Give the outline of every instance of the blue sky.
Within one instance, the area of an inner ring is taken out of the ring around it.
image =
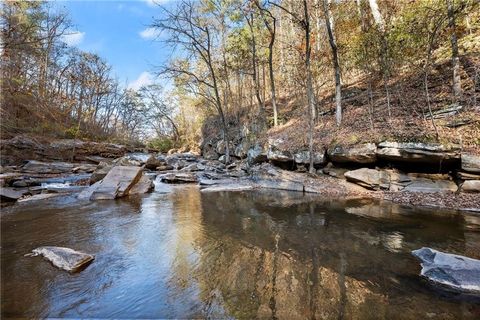
[[[109,63],[120,81],[130,87],[137,88],[141,85],[147,84],[153,80],[153,67],[168,59],[171,51],[158,41],[153,41],[156,35],[155,31],[149,28],[149,24],[162,12],[154,2],[160,3],[165,6],[172,6],[175,0],[135,0],[125,1],[105,0],[101,1],[85,0],[70,0],[68,1],[54,1],[55,5],[68,12],[73,24],[71,32],[65,37],[64,41],[83,50],[97,53]]]

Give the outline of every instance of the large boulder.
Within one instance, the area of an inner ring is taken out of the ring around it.
[[[388,172],[380,170],[364,168],[359,169],[345,172],[344,175],[348,181],[350,181],[360,185],[366,188],[376,190],[381,189],[388,190],[390,187],[390,175]]]
[[[148,193],[154,190],[154,184],[153,182],[147,175],[143,174],[142,175],[138,182],[134,184],[128,193],[129,195],[142,194]]]
[[[375,163],[376,159],[376,154],[377,148],[374,143],[366,143],[348,147],[340,146],[336,146],[327,150],[328,155],[330,159],[334,162],[341,163],[359,163],[364,164]]]
[[[294,160],[296,164],[309,165],[310,163],[310,152],[307,150],[303,150],[305,151],[300,151],[294,154]],[[322,165],[326,163],[325,152],[313,152],[313,164],[316,165]]]
[[[422,261],[421,266],[422,266],[421,275],[437,284],[449,287],[449,288],[461,291],[468,292],[480,293],[480,260],[473,259],[463,256],[441,252],[427,247],[424,247],[420,249],[412,251],[412,254]]]
[[[73,250],[73,249],[63,247],[47,246],[37,248],[32,251],[33,256],[37,255],[41,255],[47,260],[51,262],[56,267],[67,271],[72,273],[77,272],[82,270],[91,263],[94,259],[93,255]]]
[[[108,173],[94,189],[90,199],[94,200],[103,199],[113,199],[125,196],[127,195],[129,190],[139,181],[142,175],[142,170],[140,167],[132,166],[114,166]],[[95,187],[94,185],[89,188]]]
[[[472,173],[480,174],[480,156],[478,156],[467,154],[461,154],[461,167],[463,171],[466,171]]]
[[[379,144],[376,154],[378,158],[389,161],[394,161],[432,164],[439,165],[448,164],[460,160],[460,147],[456,146],[448,146],[440,144],[415,143],[411,142],[406,143],[390,142],[383,142]]]
[[[480,180],[468,180],[464,182],[461,187],[461,191],[465,192],[474,193],[479,193],[480,191]]]

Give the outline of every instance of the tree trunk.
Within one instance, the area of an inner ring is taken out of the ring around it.
[[[336,41],[334,35],[334,23],[333,18],[331,14],[330,8],[331,0],[323,0],[324,11],[329,41],[331,47],[332,55],[335,77],[335,92],[336,114],[336,122],[337,126],[341,125],[342,118],[342,114],[341,99],[342,98],[341,91],[341,78],[340,67],[338,57],[338,51]]]
[[[460,72],[460,62],[458,54],[458,48],[456,31],[456,27],[454,7],[453,0],[447,0],[448,13],[449,21],[449,26],[451,34],[452,58],[453,79],[453,83],[452,87],[453,91],[453,102],[458,103],[460,99],[462,94],[462,90]]]
[[[313,84],[311,70],[311,60],[310,62],[311,55],[310,32],[310,24],[307,0],[303,0],[304,14],[305,47],[305,60],[306,76],[307,94],[309,117],[309,172],[313,174],[315,171],[313,159],[314,159],[313,150],[313,139],[315,120],[315,98],[313,88]]]

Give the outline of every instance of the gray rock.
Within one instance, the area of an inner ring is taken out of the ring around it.
[[[300,151],[294,154],[294,159],[295,163],[300,164],[309,165],[310,161],[310,153],[307,149],[306,151]],[[321,165],[325,164],[326,160],[325,156],[325,152],[313,152],[313,161],[314,165]]]
[[[457,177],[462,180],[480,180],[480,174],[475,174],[467,172],[466,172],[461,171],[457,172]]]
[[[64,195],[61,193],[40,193],[42,194],[31,195],[33,196],[23,198],[18,200],[19,203],[30,202],[48,199],[58,197]]]
[[[247,162],[249,165],[253,165],[259,163],[265,162],[268,160],[267,155],[267,154],[263,148],[258,144],[257,143],[254,147],[249,149],[247,153]]]
[[[101,182],[93,192],[90,199],[94,200],[105,199],[113,199],[125,196],[127,195],[129,190],[133,187],[133,185],[139,181],[142,175],[142,170],[140,167],[132,166],[117,166],[112,168]]]
[[[461,187],[461,191],[465,192],[474,193],[479,193],[480,191],[480,180],[468,180],[464,182]]]
[[[218,185],[210,186],[201,190],[201,192],[226,192],[224,191],[232,192],[245,191],[252,190],[253,186],[252,185],[240,184],[228,184],[226,185]]]
[[[422,261],[421,266],[422,266],[421,275],[427,278],[435,283],[440,284],[459,291],[480,293],[480,260],[473,259],[458,255],[441,252],[430,248],[423,247],[423,248],[412,251],[412,254]]]
[[[94,259],[94,255],[88,254],[81,252],[68,248],[63,247],[47,246],[35,248],[32,252],[33,255],[42,255],[45,259],[49,261],[56,267],[72,273],[80,271],[90,264]]]
[[[226,151],[225,152],[226,144],[224,140],[221,140],[217,142],[216,148],[216,152],[220,155],[224,155]],[[233,142],[229,142],[229,148],[230,154],[233,154],[235,149],[232,143]]]
[[[235,149],[234,154],[237,157],[241,159],[242,159],[246,158],[248,153],[249,147],[249,145],[246,140],[242,140],[237,146]]]
[[[336,146],[332,148],[329,148],[327,152],[329,157],[333,162],[344,163],[359,163],[363,164],[374,163],[376,160],[376,154],[377,148],[374,143],[366,143],[348,147]]]
[[[75,165],[71,163],[61,162],[44,162],[33,160],[29,160],[22,168],[23,172],[31,173],[46,174],[69,173],[74,169]]]
[[[147,175],[143,174],[142,175],[138,182],[134,184],[128,193],[129,195],[142,194],[148,193],[152,191],[153,191],[154,187],[155,187],[153,182]]]
[[[457,192],[458,187],[453,181],[443,180],[432,180],[424,178],[419,178],[414,180],[401,191],[418,192],[430,193],[445,192]]]
[[[20,190],[17,190],[13,188],[0,187],[0,199],[3,201],[8,201],[13,202],[18,200],[26,193]]]
[[[369,189],[375,189],[373,190],[383,189],[388,190],[390,186],[390,177],[389,173],[381,170],[372,169],[364,168],[359,169],[345,172],[344,175],[348,181],[350,181]]]
[[[480,174],[480,156],[478,156],[467,154],[461,154],[461,166],[462,170],[472,173],[475,173]]]
[[[110,164],[106,162],[100,162],[94,172],[92,174],[90,178],[90,183],[91,185],[103,179],[113,167],[115,165]]]
[[[269,149],[267,152],[267,159],[271,161],[284,162],[292,162],[293,160],[293,155],[288,151],[284,151],[272,149]]]
[[[455,146],[446,146],[439,144],[411,143],[383,142],[379,144],[376,154],[378,158],[391,161],[414,162],[420,162],[424,163],[437,164],[439,165],[449,163],[453,161],[458,161],[460,157],[459,147]]]
[[[194,174],[188,173],[169,173],[158,177],[160,177],[161,182],[172,183],[193,183],[197,182],[197,178]]]

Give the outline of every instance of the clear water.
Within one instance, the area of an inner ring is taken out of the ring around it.
[[[157,191],[147,196],[113,201],[79,202],[72,198],[50,200],[1,209],[1,296],[2,318],[34,317],[89,318],[209,318],[350,319],[480,319],[480,297],[450,292],[429,283],[418,276],[421,267],[409,251],[425,246],[480,259],[480,217],[444,211],[414,209],[368,201],[326,201],[315,196],[276,191],[216,193],[201,193],[196,186],[175,186],[157,185]],[[57,269],[40,257],[24,257],[33,249],[42,245],[65,246],[97,255],[95,261],[84,271],[73,275]]]

